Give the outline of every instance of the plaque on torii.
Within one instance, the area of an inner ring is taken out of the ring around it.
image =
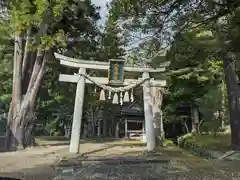
[[[108,78],[108,84],[111,85],[122,85],[124,82],[124,70],[125,60],[121,59],[110,59],[109,61]]]

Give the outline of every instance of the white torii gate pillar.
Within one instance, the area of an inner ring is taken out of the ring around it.
[[[143,91],[144,107],[145,125],[146,132],[147,148],[148,151],[153,151],[156,147],[155,133],[154,131],[153,118],[151,98],[150,85],[150,80],[146,80],[143,85]],[[147,72],[143,72],[142,77],[144,79],[150,78],[149,77],[149,73]]]
[[[74,153],[79,153],[79,144],[81,132],[82,119],[83,109],[84,98],[85,86],[85,77],[83,76],[78,76],[79,78],[77,84],[77,86],[75,100],[74,112],[72,126],[71,137],[69,149],[69,152]],[[86,74],[86,69],[84,68],[80,68],[79,70],[79,74]]]

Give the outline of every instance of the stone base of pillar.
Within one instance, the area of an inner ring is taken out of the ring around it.
[[[142,134],[142,139],[141,140],[145,143],[147,143],[146,134]]]

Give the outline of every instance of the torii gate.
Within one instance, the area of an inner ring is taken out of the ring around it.
[[[167,69],[165,66],[155,69],[147,67],[138,67],[124,66],[124,71],[135,72],[142,73],[142,79],[147,79],[149,80],[144,81],[143,86],[144,107],[145,123],[147,146],[148,151],[151,151],[155,149],[156,145],[154,127],[154,117],[153,113],[155,108],[152,107],[154,102],[151,97],[151,92],[150,87],[166,87],[166,80],[160,80],[148,79],[150,77],[149,73],[158,72],[163,72]],[[77,83],[77,87],[76,91],[74,111],[72,126],[71,136],[70,143],[69,152],[74,153],[79,153],[79,145],[82,121],[83,107],[84,99],[85,83],[93,83],[83,76],[79,76],[78,74],[71,75],[65,74],[60,74],[59,81],[64,82]],[[86,75],[86,69],[103,70],[109,71],[109,63],[107,62],[93,61],[81,60],[64,56],[55,52],[55,57],[60,60],[60,64],[66,66],[79,69],[79,74]],[[100,84],[108,84],[108,77],[90,77],[92,79]],[[140,79],[125,79],[122,85],[127,86],[136,82]]]

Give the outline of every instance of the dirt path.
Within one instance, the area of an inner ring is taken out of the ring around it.
[[[58,172],[53,166],[60,158],[72,156],[68,152],[68,145],[59,145],[67,142],[48,141],[50,142],[44,142],[44,146],[34,147],[36,148],[31,148],[16,152],[12,152],[0,153],[0,177],[5,176],[26,179],[39,179],[43,180],[51,179],[56,176]],[[125,147],[119,148],[119,144],[120,145],[125,143],[122,141],[116,141],[118,142],[95,143],[97,142],[91,143],[84,142],[80,147],[80,153],[85,156],[92,157],[103,157],[105,156],[112,157],[128,152],[138,151],[144,149],[139,147]]]

